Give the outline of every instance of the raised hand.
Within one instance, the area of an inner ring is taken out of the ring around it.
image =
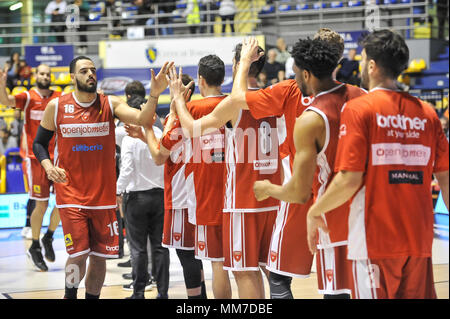
[[[173,95],[173,99],[175,99],[181,96],[185,97],[184,96],[186,89],[182,82],[182,67],[179,68],[179,74],[177,75],[176,69],[173,65],[169,70],[169,86],[171,94],[172,97]]]
[[[246,61],[250,63],[257,61],[260,57],[264,55],[264,52],[259,52],[258,54],[258,42],[255,37],[250,37],[243,40],[241,51],[241,61]]]
[[[158,74],[156,76],[153,69],[151,69],[151,84],[150,95],[153,97],[157,97],[167,88],[169,80],[167,76],[169,69],[173,66],[174,62],[165,62],[163,66],[160,70]]]

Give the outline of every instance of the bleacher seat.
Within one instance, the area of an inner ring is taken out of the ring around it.
[[[417,73],[421,72],[426,69],[426,63],[424,59],[413,59],[410,63],[408,67],[404,72],[407,73]]]
[[[266,14],[273,13],[275,11],[275,7],[272,5],[266,5],[264,6],[263,6],[260,12],[262,14]]]
[[[342,1],[332,1],[330,7],[333,8],[342,8],[344,6]]]
[[[309,9],[309,5],[307,4],[299,4],[297,5],[296,6],[296,10],[307,10]]]
[[[59,73],[57,77],[53,83],[53,84],[58,85],[65,85],[71,83],[71,78],[69,73],[65,73],[61,72],[62,73]]]
[[[73,85],[68,85],[64,87],[62,94],[63,95],[70,93],[74,91],[74,89]]]
[[[326,3],[318,2],[317,2],[315,4],[314,2],[313,9],[327,8],[325,7],[327,6]]]
[[[184,1],[179,1],[178,3],[177,1],[176,8],[177,9],[186,9],[187,5],[188,4]]]
[[[362,6],[362,1],[348,1],[348,6],[351,7],[355,7]]]
[[[279,5],[278,10],[282,12],[289,11],[291,10],[291,5]]]
[[[62,92],[62,88],[58,85],[53,85],[49,87],[49,89],[57,92]]]
[[[18,86],[14,87],[11,93],[11,95],[15,96],[16,95],[22,92],[27,91],[27,88],[23,86]]]

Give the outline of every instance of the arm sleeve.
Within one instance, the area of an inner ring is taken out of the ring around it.
[[[33,142],[33,152],[37,159],[41,162],[45,159],[50,159],[50,157],[48,149],[49,143],[52,138],[54,134],[54,131],[48,130],[39,125],[37,133],[35,138]]]
[[[367,138],[368,134],[368,130],[361,113],[357,111],[348,104],[344,109],[341,115],[340,130],[339,139],[335,163],[335,171],[338,172],[343,170],[350,171],[365,171],[368,159],[368,150],[369,144]]]

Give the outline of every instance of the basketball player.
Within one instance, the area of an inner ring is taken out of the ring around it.
[[[30,220],[32,233],[32,243],[27,253],[36,268],[41,271],[47,271],[48,268],[43,258],[39,241],[41,227],[44,215],[47,210],[51,184],[39,162],[34,155],[32,149],[33,141],[37,133],[40,121],[49,101],[60,96],[61,93],[49,89],[51,80],[51,70],[48,65],[42,64],[36,68],[36,88],[17,94],[16,96],[8,95],[6,91],[6,82],[7,72],[0,70],[0,103],[24,111],[24,125],[25,149],[26,175],[28,179],[29,195],[29,199],[35,201],[35,207],[32,212]],[[47,232],[41,240],[42,245],[45,251],[45,258],[50,262],[55,262],[55,254],[52,246],[53,238],[53,234],[57,227],[60,221],[58,210],[56,207],[52,210],[49,226]],[[51,139],[49,146],[50,159],[53,161],[54,139]]]
[[[171,90],[174,94],[178,116],[183,127],[194,136],[198,136],[195,130],[197,123],[208,123],[198,127],[202,134],[206,134],[208,130],[220,128],[230,120],[231,127],[227,129],[225,142],[226,148],[225,155],[227,167],[225,182],[225,199],[223,211],[223,243],[225,256],[224,269],[232,270],[237,284],[240,298],[264,298],[264,286],[259,266],[267,260],[268,245],[278,203],[275,199],[259,203],[255,200],[247,196],[247,190],[255,180],[270,177],[273,181],[280,180],[279,165],[277,123],[276,118],[264,118],[260,120],[253,119],[249,112],[236,109],[223,118],[217,119],[217,108],[209,114],[201,118],[194,120],[179,97],[180,87],[174,67],[170,72],[171,82]],[[260,61],[254,65],[252,77],[256,84],[256,77],[263,65],[263,50],[260,48]],[[240,50],[236,50],[233,69],[236,70]]]
[[[438,178],[446,206],[448,207],[449,165],[449,146],[435,111],[427,104],[405,92],[398,91],[394,81],[407,66],[409,51],[404,39],[390,30],[380,30],[370,34],[362,41],[362,85],[370,90],[368,94],[347,102],[342,112],[335,168],[337,173],[325,192],[310,209],[307,216],[308,230],[308,239],[311,251],[315,251],[317,228],[327,229],[321,215],[333,210],[352,198],[349,217],[340,221],[348,224],[348,258],[353,262],[354,294],[355,298],[436,298],[431,257],[433,236],[433,211],[430,188],[432,173]]]
[[[164,229],[162,242],[164,247],[171,248],[175,248],[178,257],[183,268],[183,273],[188,299],[206,299],[207,297],[202,264],[201,260],[195,258],[195,226],[188,221],[187,193],[185,183],[185,166],[188,159],[184,158],[187,139],[179,132],[172,128],[179,127],[175,111],[171,102],[170,112],[166,118],[164,127],[164,131],[161,139],[157,139],[153,130],[147,130],[145,136],[140,127],[127,125],[125,127],[129,135],[140,139],[147,143],[153,159],[158,166],[164,164],[164,192],[165,204]],[[189,101],[192,93],[195,89],[193,79],[186,74],[183,78],[183,85],[188,88],[185,91],[185,100]]]
[[[294,129],[294,139],[296,151],[293,168],[292,178],[283,185],[274,185],[267,181],[256,182],[254,186],[255,195],[260,201],[270,196],[288,202],[305,202],[311,193],[311,186],[315,198],[320,197],[329,182],[333,177],[334,157],[338,141],[340,113],[343,105],[349,100],[366,93],[361,89],[349,85],[337,83],[333,78],[333,72],[341,56],[339,48],[330,42],[319,39],[309,40],[300,40],[295,44],[292,54],[295,61],[293,69],[296,74],[296,80],[301,91],[304,96],[314,96],[312,103],[297,120]],[[328,228],[333,228],[332,237],[322,233],[319,239],[319,252],[316,259],[318,271],[319,292],[325,294],[325,298],[349,298],[352,289],[351,268],[346,258],[347,228],[340,221],[348,216],[349,208],[346,204],[328,215],[326,221]]]
[[[99,299],[106,272],[106,258],[118,258],[118,227],[115,214],[116,206],[116,195],[114,115],[126,123],[146,126],[150,125],[159,96],[167,87],[166,71],[171,64],[166,62],[157,75],[151,70],[152,78],[150,94],[148,101],[141,111],[130,107],[120,98],[96,93],[97,83],[96,68],[92,60],[84,56],[80,56],[72,60],[69,68],[75,91],[50,101],[45,111],[33,145],[33,151],[45,170],[49,179],[55,183],[56,197],[56,204],[60,211],[66,248],[69,257],[66,264],[66,278],[65,299],[76,299],[78,285],[86,274],[86,299]],[[50,160],[47,145],[56,131],[55,165]],[[86,272],[86,262],[89,255],[89,266]]]

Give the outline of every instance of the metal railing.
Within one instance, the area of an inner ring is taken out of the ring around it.
[[[430,1],[419,1],[421,2],[400,3],[385,5],[365,4],[355,7],[345,6],[337,8],[330,7],[332,3],[337,1],[319,1],[326,4],[325,9],[321,6],[316,9],[310,8],[303,10],[295,7],[301,3],[298,1],[273,1],[273,12],[260,15],[261,21],[260,29],[265,35],[282,36],[311,36],[321,27],[329,27],[337,31],[367,30],[381,28],[392,28],[400,32],[406,37],[412,37],[417,29],[423,29],[424,25],[430,28],[430,38],[437,37],[438,30],[436,8],[436,4],[430,5]],[[447,15],[445,21],[445,33],[448,38],[448,8],[444,8]],[[318,1],[302,1],[303,4],[307,3],[311,6],[312,3]],[[428,20],[435,20],[434,24],[427,25]],[[415,12],[418,8],[423,9],[422,13]],[[282,10],[288,6],[292,8],[289,10]],[[349,1],[338,1],[347,4]],[[420,21],[419,25],[415,25],[416,21]],[[373,25],[375,21],[377,25]]]
[[[41,22],[32,21],[31,25],[27,23],[0,23],[0,38],[3,38],[0,48],[20,49],[25,44],[36,44],[45,45],[56,44],[54,38],[61,36],[65,37],[64,43],[69,43],[75,46],[88,46],[91,53],[97,52],[98,42],[102,40],[115,39],[119,34],[121,40],[127,40],[127,32],[130,27],[139,27],[145,30],[145,38],[202,37],[222,34],[222,25],[234,24],[235,34],[242,34],[239,27],[248,23],[256,25],[261,22],[259,18],[238,19],[238,17],[250,13],[257,18],[258,8],[250,5],[248,9],[237,9],[235,21],[217,21],[215,17],[220,17],[219,10],[209,10],[209,4],[199,12],[202,18],[201,24],[195,25],[198,29],[196,33],[191,33],[189,28],[193,24],[188,24],[185,18],[181,17],[178,12],[166,13],[160,13],[159,4],[154,4],[154,14],[130,14],[130,12],[121,16],[102,16],[96,21],[85,21],[81,19],[75,23],[69,20],[70,12],[66,17],[66,22],[49,22],[44,20],[45,16],[41,16]],[[56,32],[51,30],[51,27],[63,27],[64,31]],[[80,41],[79,36],[86,36],[88,41]],[[149,20],[153,20],[152,25],[144,24]],[[211,32],[211,27],[219,28],[215,32]],[[168,20],[168,23],[162,23],[161,20]],[[261,34],[257,31],[251,34]],[[80,29],[87,29],[81,32]],[[165,30],[170,30],[168,34]]]

